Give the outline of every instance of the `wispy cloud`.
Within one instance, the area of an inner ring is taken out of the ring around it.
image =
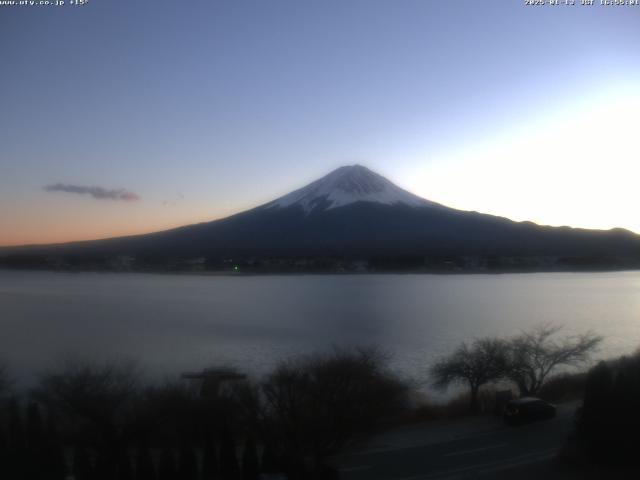
[[[48,192],[62,192],[83,195],[89,195],[95,199],[102,200],[109,200],[129,202],[139,201],[140,197],[135,193],[125,189],[107,189],[97,186],[86,186],[58,183],[44,186],[44,190]]]

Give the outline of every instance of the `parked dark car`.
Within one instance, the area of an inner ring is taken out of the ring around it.
[[[556,417],[556,406],[538,398],[532,397],[525,397],[509,401],[506,406],[503,415],[504,421],[509,425],[519,425],[540,420],[544,420]]]

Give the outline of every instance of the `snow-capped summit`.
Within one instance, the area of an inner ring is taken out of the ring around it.
[[[417,196],[395,185],[389,180],[361,165],[353,165],[341,167],[300,189],[294,191],[267,204],[263,208],[284,208],[294,206],[299,206],[307,213],[316,210],[328,210],[358,202],[368,202],[389,205],[401,204],[415,207],[424,206],[438,206],[440,205]]]
[[[612,268],[619,268],[625,262],[632,267],[640,263],[640,236],[621,230],[604,231],[538,226],[530,222],[515,222],[505,218],[454,209],[425,200],[398,187],[386,179],[362,166],[355,165],[339,168],[313,183],[271,202],[222,219],[149,234],[85,242],[35,247],[0,248],[0,264],[14,265],[12,257],[25,258],[25,265],[40,265],[40,258],[61,259],[64,265],[68,259],[84,259],[85,265],[93,265],[95,258],[113,258],[131,256],[154,260],[141,262],[145,269],[149,265],[175,265],[175,259],[204,258],[212,265],[227,265],[229,259],[252,259],[252,269],[295,271],[298,260],[314,271],[336,268],[339,262],[370,260],[374,269],[438,269],[466,263],[469,257],[469,268],[482,268],[483,263],[500,265],[503,258],[507,269],[520,265],[524,268],[570,268],[571,263],[547,264],[547,258],[575,259],[577,269],[592,264],[602,269],[602,259],[610,258]],[[511,261],[520,256],[522,263]]]

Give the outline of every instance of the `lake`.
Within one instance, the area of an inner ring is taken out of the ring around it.
[[[450,352],[459,342],[487,335],[510,336],[544,321],[562,325],[568,334],[592,330],[606,337],[598,357],[616,356],[634,351],[640,344],[640,272],[500,274],[494,275],[359,275],[255,276],[213,276],[124,273],[69,273],[0,271],[0,358],[5,358],[20,383],[28,384],[36,374],[64,358],[136,358],[149,373],[168,375],[218,364],[231,364],[256,375],[265,372],[279,360],[291,355],[323,350],[335,345],[379,345],[393,354],[392,367],[415,379],[424,379],[427,366],[438,356]]]

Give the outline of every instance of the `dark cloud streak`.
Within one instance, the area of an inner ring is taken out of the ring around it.
[[[89,195],[95,199],[102,200],[109,200],[129,202],[139,201],[140,197],[135,193],[125,189],[107,189],[97,186],[86,186],[58,183],[43,187],[46,192],[61,192],[85,195]]]

